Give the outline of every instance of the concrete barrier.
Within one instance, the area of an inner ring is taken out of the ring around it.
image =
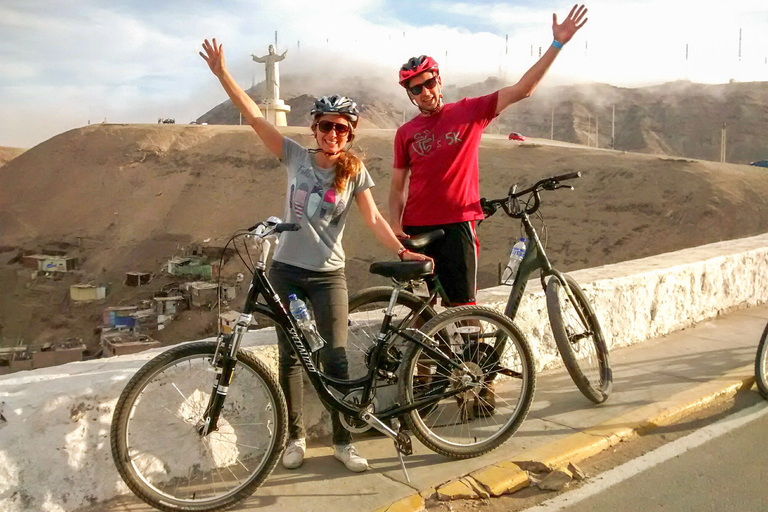
[[[128,491],[118,475],[111,458],[109,432],[112,413],[119,394],[134,371],[163,349],[155,349],[139,354],[82,362],[0,376],[0,412],[6,421],[0,420],[0,510],[11,512],[26,510],[66,511],[105,500]],[[600,319],[609,344],[612,348],[628,345],[684,328],[726,312],[768,302],[768,235],[760,235],[571,273],[589,296]],[[549,326],[544,295],[537,281],[531,281],[516,321],[528,338],[536,355],[538,370],[559,365],[559,359]],[[244,344],[276,370],[277,358],[273,331],[249,332]],[[329,432],[329,415],[315,398],[305,401],[305,416],[309,437],[318,437]],[[507,286],[480,291],[479,302],[503,310],[509,290]],[[308,388],[307,396],[315,394]]]

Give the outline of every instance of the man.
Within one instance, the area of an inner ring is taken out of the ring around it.
[[[401,67],[399,78],[400,84],[405,87],[410,100],[420,111],[420,115],[400,127],[396,133],[394,166],[389,199],[390,223],[395,234],[402,238],[442,228],[447,235],[428,246],[424,252],[435,260],[435,268],[452,306],[475,303],[477,261],[479,246],[475,230],[475,222],[484,218],[479,203],[479,181],[478,152],[483,129],[500,113],[510,105],[530,96],[562,48],[587,21],[585,6],[575,5],[563,23],[557,24],[557,16],[553,14],[553,43],[540,59],[523,75],[519,82],[483,97],[466,99],[450,104],[443,104],[441,91],[442,85],[437,62],[428,56],[413,57]]]

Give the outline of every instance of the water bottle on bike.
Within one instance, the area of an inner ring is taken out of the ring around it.
[[[516,242],[511,251],[509,261],[502,274],[501,279],[502,284],[511,284],[515,277],[519,266],[526,252],[526,248],[525,244],[526,240],[523,236]]]
[[[325,345],[325,342],[319,334],[313,321],[312,321],[310,313],[304,301],[298,298],[296,294],[289,294],[289,309],[292,316],[297,322],[304,333],[313,353],[319,350]]]

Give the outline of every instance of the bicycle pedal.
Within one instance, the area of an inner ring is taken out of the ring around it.
[[[397,451],[402,454],[407,456],[413,454],[412,442],[410,437],[406,432],[400,431],[397,435],[397,439],[395,443]]]

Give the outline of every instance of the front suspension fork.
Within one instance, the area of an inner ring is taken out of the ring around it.
[[[203,437],[218,429],[217,425],[235,369],[237,362],[237,353],[243,337],[252,319],[252,315],[242,314],[235,326],[233,334],[224,336],[218,341],[217,348],[210,363],[215,368],[215,376],[212,390],[208,405],[198,425],[198,433]]]

